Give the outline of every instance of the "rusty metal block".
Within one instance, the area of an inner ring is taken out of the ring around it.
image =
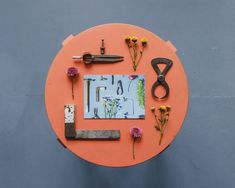
[[[82,140],[119,140],[120,138],[120,130],[76,130],[76,135],[75,139]]]
[[[64,108],[64,112],[65,128],[65,137],[69,139],[71,139],[75,138],[76,134],[75,125],[75,105],[73,104],[66,104]]]

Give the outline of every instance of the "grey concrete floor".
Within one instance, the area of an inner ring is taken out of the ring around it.
[[[57,188],[62,187],[131,187],[140,188],[144,187],[183,188],[234,187],[235,171],[235,141],[234,137],[235,127],[234,123],[235,119],[235,76],[235,36],[235,1],[231,0],[131,0],[83,0],[39,0],[12,0],[6,1],[0,0],[0,121],[0,187],[6,188],[45,187]],[[120,22],[138,25],[146,28],[157,34],[164,39],[172,41],[177,48],[188,77],[190,90],[189,110],[182,130],[172,145],[165,152],[151,160],[137,166],[125,168],[109,168],[93,165],[82,160],[63,148],[57,143],[55,135],[50,127],[45,110],[44,101],[44,86],[47,72],[51,62],[61,46],[61,41],[70,33],[76,34],[92,26],[110,22]]]

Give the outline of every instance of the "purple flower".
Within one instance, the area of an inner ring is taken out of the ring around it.
[[[130,129],[130,133],[134,139],[141,138],[143,133],[142,134],[142,129],[134,127],[135,128],[132,128]]]
[[[143,134],[142,129],[134,127],[130,129],[130,133],[133,139],[132,151],[133,159],[135,159],[135,148],[134,145],[135,147],[135,142],[136,140],[141,138]]]
[[[67,76],[72,79],[76,77],[78,75],[78,71],[77,68],[73,67],[69,67],[67,70]]]
[[[73,89],[74,85],[73,87],[74,78],[78,75],[78,71],[77,68],[73,67],[69,67],[67,70],[67,74],[68,78],[72,81],[72,97],[74,100],[74,87]]]

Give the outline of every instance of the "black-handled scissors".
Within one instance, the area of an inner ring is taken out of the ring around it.
[[[94,55],[88,52],[89,53],[85,53],[81,56],[73,56],[72,59],[77,60],[81,60],[86,64],[98,64],[115,63],[120,62],[124,60],[124,57],[116,55],[102,55],[104,54],[98,55]]]
[[[156,99],[165,99],[169,94],[170,90],[168,85],[166,81],[165,82],[165,77],[167,73],[170,69],[172,67],[173,63],[170,59],[164,58],[154,58],[156,59],[152,59],[151,63],[154,70],[157,74],[157,81],[153,84],[151,92],[153,97]],[[165,95],[163,97],[159,97],[155,95],[155,91],[156,89],[159,85],[162,85],[165,90]],[[165,64],[166,66],[163,70],[162,72],[158,66],[160,64]]]

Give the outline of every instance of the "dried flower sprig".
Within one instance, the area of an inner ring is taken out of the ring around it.
[[[70,80],[71,80],[72,84],[72,97],[74,100],[74,81],[77,76],[78,76],[78,72],[77,68],[73,67],[69,67],[67,70],[67,75]]]
[[[135,36],[126,36],[125,39],[124,39],[128,47],[128,50],[132,60],[133,66],[134,71],[136,71],[137,68],[143,55],[144,51],[145,47],[146,48],[148,41],[148,39],[146,38],[142,38],[141,41],[141,48],[138,52],[139,47],[138,42],[138,38]]]
[[[156,123],[156,125],[154,126],[156,130],[160,132],[159,146],[160,144],[161,146],[162,139],[164,134],[165,128],[167,124],[169,119],[169,115],[170,115],[169,113],[171,109],[171,106],[170,105],[162,106],[164,105],[161,106],[160,105],[158,109],[159,113],[159,117],[158,117],[154,106],[151,107],[151,112],[153,113]]]
[[[135,148],[134,150],[135,143],[138,139],[142,139],[141,138],[143,134],[143,133],[142,129],[135,127],[134,127],[130,129],[130,135],[131,135],[133,139],[133,143],[132,147],[133,145],[132,149],[133,159],[135,159]]]

